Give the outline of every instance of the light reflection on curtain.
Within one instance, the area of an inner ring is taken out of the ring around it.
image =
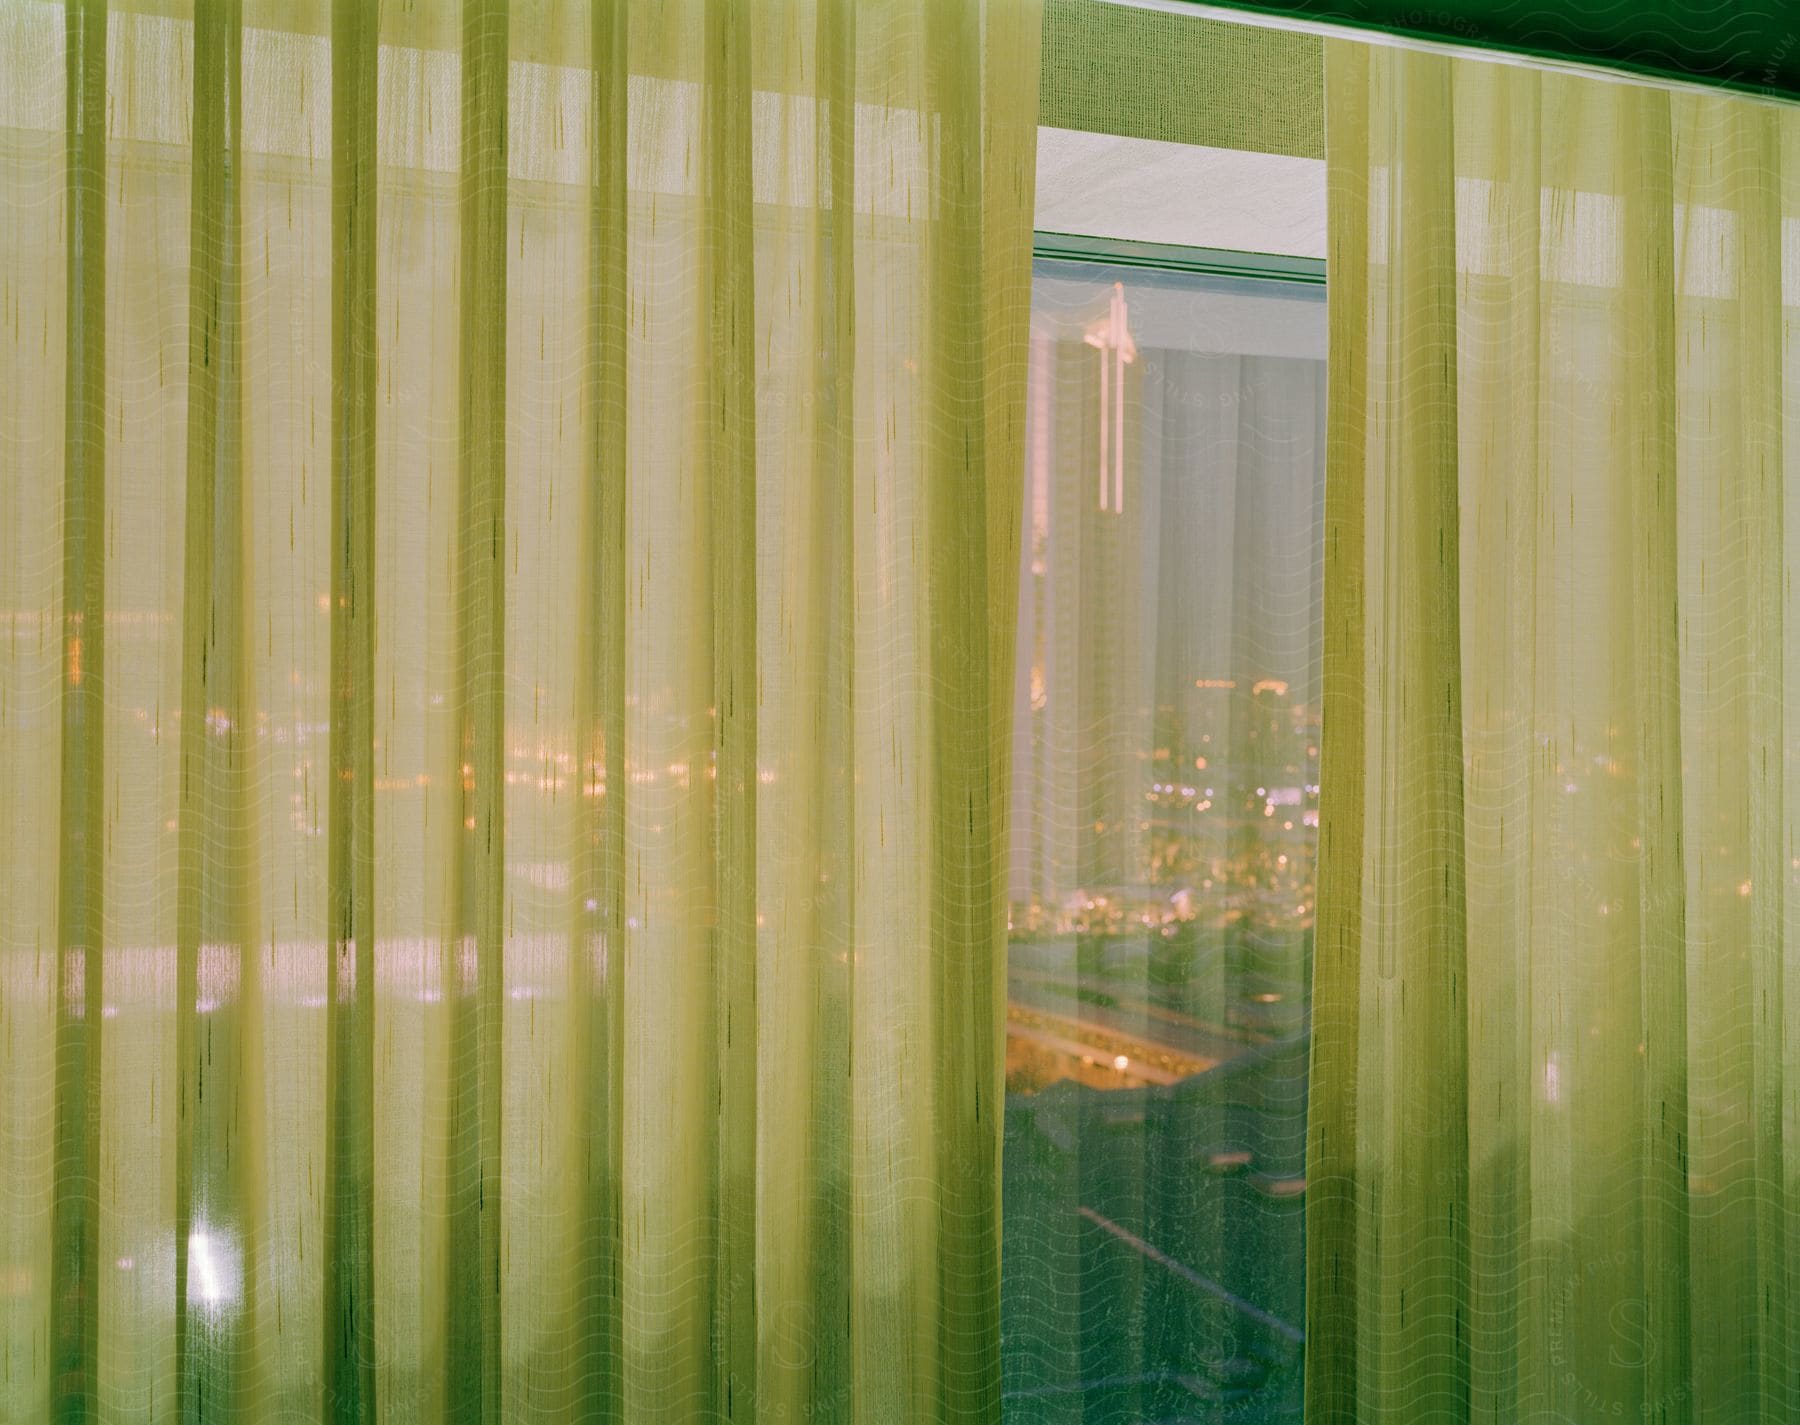
[[[1800,1265],[1800,1058],[1795,911],[1792,528],[1800,129],[1793,109],[1339,42],[1327,46],[1332,308],[1321,865],[1308,1186],[1308,1420],[1785,1420],[1800,1407],[1790,1294]]]
[[[0,1415],[9,1420],[991,1419],[997,1407],[1004,812],[1038,40],[1031,0],[607,5],[209,0],[196,6],[0,5]]]

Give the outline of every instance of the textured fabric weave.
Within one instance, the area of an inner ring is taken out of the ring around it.
[[[1516,1420],[1786,1421],[1800,1409],[1791,1292],[1800,1270],[1800,969],[1795,564],[1800,351],[1800,113],[1763,104],[1333,41],[1326,46],[1331,308],[1320,881],[1311,1086],[1307,1393],[1309,1422]]]
[[[1000,1049],[1006,777],[1039,40],[1034,0],[701,0],[663,5],[233,0],[128,6],[7,0],[0,8],[0,1418],[76,1420],[993,1420],[998,1408]]]

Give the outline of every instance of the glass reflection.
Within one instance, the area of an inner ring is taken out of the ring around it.
[[[1317,822],[1324,319],[1323,288],[1040,261],[1035,272],[1014,724],[1004,1212],[1005,1411],[1008,1421],[1298,1421],[1302,1340],[1305,1081]]]

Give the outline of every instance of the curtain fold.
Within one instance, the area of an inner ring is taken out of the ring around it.
[[[0,1262],[0,1415],[9,1420],[995,1420],[999,1407],[999,1178],[1006,820],[1038,52],[1035,0],[687,0],[673,5],[220,0],[150,7],[12,0],[0,16]]]
[[[1796,699],[1790,552],[1800,259],[1800,130],[1792,109],[1342,42],[1327,43],[1332,311],[1321,867],[1309,1157],[1308,1420],[1787,1420],[1800,1403],[1787,1299],[1800,1265],[1800,1063],[1794,1029],[1795,804],[1789,747]]]
[[[367,1420],[375,1407],[374,1247],[375,957],[376,500],[378,399],[376,255],[379,8],[338,0],[331,13],[331,333],[330,608],[329,780],[337,793],[328,800],[326,1032],[321,1170],[327,1187],[320,1206],[320,1248],[324,1264],[322,1390],[342,1419]]]

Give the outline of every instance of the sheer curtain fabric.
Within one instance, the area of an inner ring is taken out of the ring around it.
[[[225,0],[150,5],[12,0],[0,8],[0,1391],[6,1420],[990,1420],[997,1409],[1004,802],[1037,75],[1032,0],[722,0],[672,5]]]
[[[1327,45],[1331,314],[1323,782],[1309,1170],[1308,1418],[1311,1422],[1518,1420],[1784,1421],[1800,1409],[1791,1289],[1800,1265],[1800,859],[1796,859],[1796,615],[1792,594],[1800,269],[1800,115],[1792,108],[1336,41]]]

